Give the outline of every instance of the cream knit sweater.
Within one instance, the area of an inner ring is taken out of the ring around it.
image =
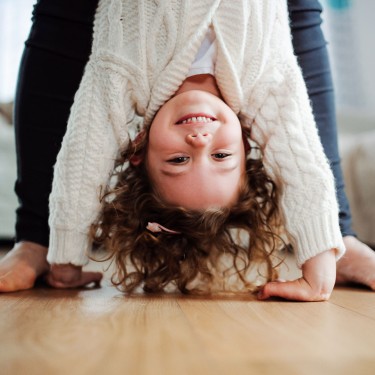
[[[96,219],[100,207],[99,200],[100,186],[106,185],[120,147],[128,142],[128,132],[140,125],[147,127],[160,106],[174,94],[186,76],[210,24],[214,27],[217,40],[216,80],[225,100],[242,121],[252,125],[252,136],[264,149],[264,164],[270,175],[281,180],[283,184],[282,206],[285,216],[287,228],[296,239],[298,264],[328,249],[337,248],[339,257],[345,251],[338,223],[338,210],[335,195],[334,180],[320,142],[302,76],[292,49],[286,0],[101,0],[96,13],[92,51],[72,107],[67,130],[55,167],[52,193],[50,197],[50,223],[51,232],[48,262],[53,263],[66,263],[85,265],[90,248],[87,235],[90,224]]]

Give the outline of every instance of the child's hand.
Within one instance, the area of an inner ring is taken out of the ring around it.
[[[71,264],[52,264],[49,273],[45,277],[46,282],[52,287],[61,289],[66,288],[75,288],[82,287],[94,282],[99,287],[103,275],[99,272],[82,272],[82,266],[75,266]]]
[[[263,300],[273,296],[281,297],[289,300],[308,301],[321,301],[328,300],[335,284],[336,270],[335,250],[333,249],[321,253],[305,262],[302,267],[302,277],[294,281],[280,282],[271,282],[265,285],[258,295],[259,299]]]

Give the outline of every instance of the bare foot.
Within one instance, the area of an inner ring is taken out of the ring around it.
[[[375,290],[375,252],[368,246],[352,236],[345,236],[344,241],[347,250],[343,257],[337,262],[337,271],[336,282],[337,284],[354,282],[355,283],[359,283],[367,286],[374,290]]]
[[[32,242],[22,241],[15,245],[11,251],[3,258],[0,261],[0,292],[11,292],[33,288],[36,278],[49,270],[49,265],[46,260],[48,248]]]

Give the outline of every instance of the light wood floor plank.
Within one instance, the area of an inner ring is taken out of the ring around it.
[[[233,375],[263,374],[288,375],[375,375],[375,328],[374,319],[375,293],[363,289],[339,288],[335,290],[329,302],[315,303],[296,303],[277,300],[260,302],[250,296],[214,297],[190,297],[178,295],[147,296],[143,295],[125,296],[105,280],[101,288],[76,290],[55,290],[42,286],[29,291],[0,295],[0,375],[68,375],[119,374],[142,375]]]
[[[330,303],[314,303],[306,304],[282,302],[219,302],[215,304],[208,302],[201,303],[188,301],[184,308],[192,322],[192,326],[199,332],[207,349],[213,357],[222,362],[247,362],[263,364],[278,363],[282,366],[292,368],[299,363],[305,363],[325,364],[331,367],[339,359],[344,366],[358,366],[366,362],[371,363],[374,370],[375,356],[374,350],[375,340],[375,328],[370,320],[350,311],[345,310]],[[343,373],[341,368],[337,373]]]
[[[375,293],[370,290],[359,288],[351,288],[337,288],[333,294],[331,298],[331,302],[346,309],[356,312],[359,314],[364,315],[375,320]]]
[[[82,291],[57,291],[41,289],[1,296],[0,322],[1,342],[8,349],[0,352],[0,363],[6,364],[11,374],[41,374],[40,370],[48,374],[69,374],[74,368],[74,373],[81,374],[97,373],[116,374],[120,371],[127,374],[192,374],[197,373],[218,374],[197,345],[191,329],[175,298],[135,297],[129,298],[109,287],[94,290]],[[21,303],[18,296],[23,295]]]

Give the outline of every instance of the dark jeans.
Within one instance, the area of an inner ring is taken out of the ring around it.
[[[288,7],[290,16],[294,50],[300,64],[307,87],[309,96],[320,137],[323,147],[328,159],[335,178],[336,184],[337,197],[339,205],[339,218],[341,231],[343,235],[355,235],[352,226],[351,213],[347,197],[345,191],[338,149],[334,94],[329,60],[325,40],[320,26],[322,21],[320,16],[322,8],[318,0],[288,0]]]
[[[25,240],[31,241],[47,246],[49,241],[48,212],[48,199],[51,189],[53,174],[53,167],[65,132],[71,106],[90,53],[94,15],[98,0],[39,0],[34,7],[33,16],[33,23],[21,62],[15,104],[15,123],[18,169],[18,174],[15,188],[19,201],[16,226],[16,241]],[[337,145],[337,141],[332,84],[325,40],[320,29],[320,4],[313,0],[289,0],[289,7],[291,16],[294,47],[303,70],[323,144],[335,175],[340,207],[340,223],[343,234],[352,234],[350,211],[344,190]]]
[[[53,169],[66,128],[71,106],[91,50],[93,22],[98,0],[39,0],[34,7],[33,22],[29,37],[25,43],[25,47],[20,66],[15,104],[15,123],[18,172],[15,188],[19,201],[16,224],[16,241],[27,240],[48,246],[49,241],[48,212],[48,200],[52,185]]]

